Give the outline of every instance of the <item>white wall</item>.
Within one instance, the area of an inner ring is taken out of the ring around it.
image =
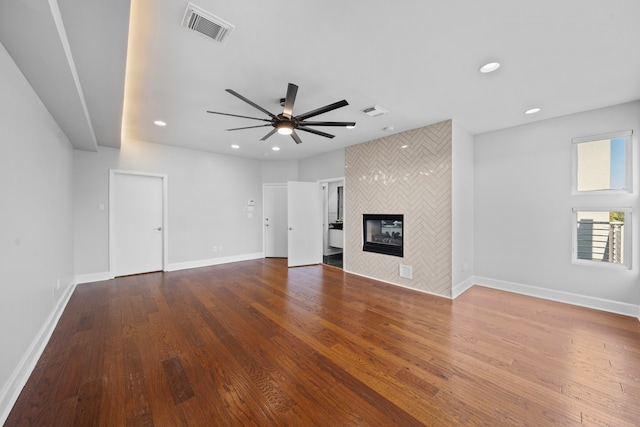
[[[3,422],[42,349],[66,299],[73,287],[74,268],[73,261],[72,158],[71,145],[6,51],[0,43],[0,127],[2,139],[0,143],[0,190],[2,208],[0,212],[0,270],[2,277],[0,288],[0,408],[0,425]]]
[[[298,160],[290,160],[276,161],[270,160],[268,161],[262,161],[262,183],[285,183],[288,181],[298,181]]]
[[[473,136],[453,119],[452,130],[452,234],[452,297],[456,297],[457,293],[470,285],[474,269],[474,250],[473,246],[474,232],[474,163],[474,141]]]
[[[544,290],[570,294],[565,295],[569,300],[582,305],[589,305],[582,296],[597,304],[599,299],[615,302],[613,311],[626,312],[628,304],[637,306],[640,302],[640,249],[639,245],[640,215],[639,181],[640,169],[640,101],[533,123],[526,125],[475,136],[474,184],[475,188],[474,214],[475,218],[475,276],[501,281],[514,285],[525,285]],[[633,128],[634,193],[618,196],[571,195],[572,175],[571,170],[572,138],[599,134]],[[572,207],[601,207],[607,201],[634,209],[633,224],[633,269],[596,267],[572,264]]]
[[[300,160],[299,159],[298,166],[299,181],[313,182],[325,179],[340,178],[345,176],[345,149],[339,149]]]
[[[91,279],[92,275],[108,272],[108,181],[109,169],[168,174],[169,258],[170,269],[212,264],[217,259],[223,259],[227,261],[256,256],[262,253],[262,182],[260,161],[239,158],[139,141],[123,141],[121,150],[100,147],[98,153],[74,151],[74,177],[76,269],[77,274]],[[253,218],[249,218],[245,208],[250,198],[256,201]],[[213,251],[213,246],[222,246],[222,250]],[[100,203],[106,207],[104,211],[99,210]]]

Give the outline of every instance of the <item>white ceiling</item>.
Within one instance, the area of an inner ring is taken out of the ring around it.
[[[540,0],[533,2],[506,0],[419,0],[395,2],[381,0],[271,1],[249,0],[245,1],[193,0],[196,5],[236,26],[226,42],[221,44],[180,26],[188,2],[172,0],[49,0],[0,1],[0,39],[77,149],[95,149],[95,144],[118,147],[121,133],[126,138],[261,159],[297,159],[385,136],[384,127],[393,126],[395,133],[452,118],[473,134],[640,99],[640,0]],[[318,120],[357,121],[356,129],[320,128],[336,135],[334,140],[299,131],[304,144],[296,145],[290,137],[276,134],[266,141],[259,140],[270,128],[226,132],[227,128],[258,125],[262,122],[205,113],[210,110],[262,118],[264,114],[224,91],[229,87],[276,114],[283,110],[278,103],[290,81],[299,86],[294,115],[344,99],[351,105],[314,118]],[[492,60],[503,64],[494,74],[480,74],[477,68]],[[375,104],[390,112],[374,119],[361,111]],[[532,117],[523,114],[531,106],[543,109]],[[152,124],[156,118],[169,123],[161,128]],[[282,148],[279,152],[270,151],[274,144]]]

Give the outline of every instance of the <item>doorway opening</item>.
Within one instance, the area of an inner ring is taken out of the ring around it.
[[[343,258],[344,236],[343,226],[344,214],[344,178],[339,178],[322,181],[323,198],[323,264],[343,269]]]

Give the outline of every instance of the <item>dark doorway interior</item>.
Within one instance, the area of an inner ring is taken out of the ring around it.
[[[343,268],[343,254],[341,251],[340,253],[324,256],[323,257],[323,263],[332,266],[340,268]]]

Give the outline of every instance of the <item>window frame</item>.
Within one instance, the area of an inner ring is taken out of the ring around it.
[[[572,139],[572,188],[571,195],[618,194],[628,194],[633,192],[633,173],[632,140],[633,130],[620,131],[575,138]],[[578,190],[578,144],[610,139],[623,138],[625,139],[625,183],[624,188],[620,189]]]
[[[590,266],[619,269],[632,269],[632,208],[619,208],[597,207],[573,207],[572,212],[572,264]],[[583,259],[578,258],[578,246],[577,242],[578,236],[578,212],[624,212],[625,217],[624,224],[623,238],[624,242],[623,246],[624,262],[620,263],[615,263],[607,261],[602,261]]]

